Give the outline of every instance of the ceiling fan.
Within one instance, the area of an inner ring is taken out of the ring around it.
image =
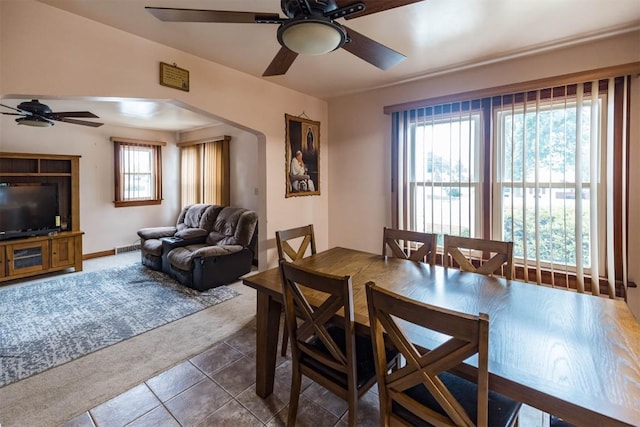
[[[281,9],[287,18],[282,18],[279,14],[267,13],[168,8],[160,7],[146,7],[147,11],[160,20],[170,22],[233,23],[278,24],[277,38],[281,48],[262,76],[272,76],[285,74],[299,54],[320,55],[342,48],[371,64],[383,70],[391,68],[407,57],[337,22],[338,18],[350,19],[418,2],[423,0],[281,0]]]
[[[49,106],[41,103],[35,98],[30,101],[25,101],[20,103],[17,108],[2,104],[0,106],[16,111],[19,113],[7,112],[0,112],[1,114],[8,115],[22,116],[14,120],[20,125],[25,125],[39,127],[48,127],[54,125],[53,121],[57,121],[74,124],[94,127],[98,127],[104,125],[102,123],[79,120],[73,118],[100,118],[89,111],[63,112],[53,112]]]

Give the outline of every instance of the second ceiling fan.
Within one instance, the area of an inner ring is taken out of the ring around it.
[[[418,2],[423,0],[281,0],[282,11],[288,17],[282,18],[279,14],[252,12],[244,12],[154,7],[146,7],[147,11],[162,21],[171,22],[242,23],[279,24],[277,38],[281,48],[262,76],[284,75],[300,53],[314,55],[324,54],[337,49],[342,48],[369,63],[383,70],[393,67],[407,57],[335,21],[339,18],[350,19]]]

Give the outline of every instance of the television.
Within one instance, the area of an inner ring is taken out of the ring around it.
[[[54,183],[0,183],[0,240],[49,234],[60,230],[58,185]]]

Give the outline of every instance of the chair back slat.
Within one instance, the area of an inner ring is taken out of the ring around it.
[[[394,229],[385,227],[383,230],[383,242],[382,255],[385,257],[388,247],[391,251],[393,257],[416,261],[425,262],[431,265],[435,265],[436,260],[437,238],[436,234],[418,232],[414,231]]]
[[[377,368],[382,424],[389,425],[391,418],[398,418],[392,410],[392,401],[426,422],[436,425],[486,426],[488,422],[488,336],[489,320],[487,314],[476,316],[449,310],[411,300],[368,282],[366,288],[370,323]],[[477,404],[477,420],[473,420],[439,375],[461,364],[476,353],[478,362]],[[405,333],[407,322],[412,324],[412,330],[420,328],[446,335],[450,338],[431,350],[417,348]],[[406,365],[395,371],[389,372],[382,368],[386,363],[383,348],[386,339],[398,349],[406,361]],[[427,407],[411,397],[411,389],[418,385],[423,386],[438,404],[444,414]]]
[[[279,260],[295,261],[304,257],[310,248],[310,254],[316,254],[316,247],[313,226],[311,223],[310,225],[284,230],[276,231],[276,240]],[[291,245],[291,241],[302,238],[302,239],[296,249]]]
[[[461,270],[475,272],[486,275],[501,275],[508,279],[512,279],[513,275],[513,242],[508,242],[493,240],[480,239],[457,236],[444,235],[444,240],[443,265],[446,267],[457,265]],[[463,253],[463,250],[470,250],[481,255],[477,265]]]

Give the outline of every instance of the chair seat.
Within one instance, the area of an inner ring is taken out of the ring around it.
[[[358,390],[376,376],[375,363],[372,344],[370,338],[363,336],[355,335],[356,355],[357,383]],[[319,372],[344,388],[347,388],[347,377],[344,373],[337,371],[302,353],[300,363],[306,365]],[[345,348],[345,334],[343,329],[337,326],[327,327],[328,333],[340,348],[346,353]],[[320,339],[315,336],[309,343],[325,354],[329,355],[328,351]],[[393,361],[398,352],[391,351],[387,351],[387,361]]]
[[[477,420],[477,384],[447,372],[443,372],[438,376],[460,403],[472,420]],[[488,425],[492,427],[509,426],[516,420],[521,403],[513,400],[493,391],[489,391],[488,402]],[[428,408],[444,415],[444,411],[424,386],[421,384],[407,390],[406,394]],[[416,426],[430,426],[432,425],[419,418],[394,401],[392,405],[392,413]]]

